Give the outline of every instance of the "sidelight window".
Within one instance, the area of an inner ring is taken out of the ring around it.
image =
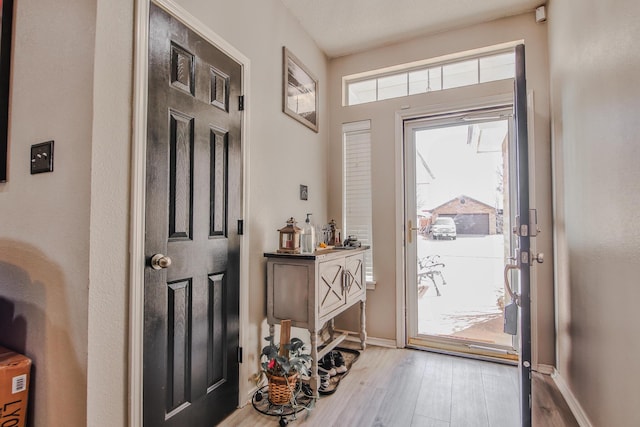
[[[355,236],[364,245],[372,246],[372,196],[371,173],[371,141],[370,120],[343,124],[343,222],[344,230],[343,237]],[[367,282],[373,282],[373,260],[372,251],[367,251],[365,255],[365,274]]]

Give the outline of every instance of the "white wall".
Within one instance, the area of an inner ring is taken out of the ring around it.
[[[546,26],[535,23],[533,14],[524,14],[487,23],[414,39],[406,42],[335,59],[330,62],[330,144],[329,169],[330,215],[340,218],[341,198],[334,196],[341,194],[341,123],[372,118],[373,203],[374,273],[377,284],[376,289],[368,292],[367,309],[368,334],[372,337],[396,340],[396,254],[403,250],[397,244],[396,233],[404,226],[396,221],[396,201],[402,202],[402,196],[396,198],[396,176],[400,176],[394,160],[400,151],[396,144],[395,113],[405,107],[418,108],[465,101],[471,94],[490,94],[492,85],[485,85],[485,89],[456,89],[348,107],[341,106],[341,80],[343,76],[408,62],[431,58],[521,39],[526,44],[527,82],[528,90],[533,91],[535,102],[535,115],[530,126],[535,137],[530,143],[532,147],[531,158],[535,165],[531,206],[539,209],[540,225],[543,231],[536,240],[537,250],[550,256],[552,252],[551,223],[551,174]],[[532,290],[537,318],[532,331],[537,341],[533,362],[554,365],[554,327],[552,262],[537,266],[537,281]]]
[[[638,112],[640,108],[640,51],[636,43],[640,36],[640,4],[635,0],[617,0],[606,2],[591,0],[551,0],[549,7],[550,74],[552,93],[557,264],[558,335],[557,340],[558,370],[594,426],[640,426],[640,415],[636,406],[640,399],[640,369],[637,362],[640,357],[637,302],[640,298],[638,259],[640,255],[640,169],[638,165],[640,153]]]
[[[25,0],[15,2],[9,142],[9,182],[0,185],[0,342],[27,354],[34,362],[30,424],[41,426],[86,426],[87,331],[89,274],[89,244],[93,101],[93,67],[96,1],[48,0]],[[30,145],[55,139],[54,173],[29,175]]]

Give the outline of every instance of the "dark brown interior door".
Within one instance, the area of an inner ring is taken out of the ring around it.
[[[144,355],[144,423],[145,427],[170,426],[211,427],[237,407],[238,392],[239,290],[239,241],[236,225],[241,213],[241,113],[239,109],[241,66],[165,11],[152,3],[150,9],[146,182],[145,253],[148,263],[145,272]]]

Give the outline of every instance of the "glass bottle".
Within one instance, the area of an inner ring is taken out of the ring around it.
[[[310,219],[311,213],[307,213],[305,223],[302,228],[302,253],[314,253],[316,244],[315,235],[315,227],[311,224]]]

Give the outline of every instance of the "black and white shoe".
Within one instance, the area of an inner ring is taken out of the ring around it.
[[[333,361],[334,368],[337,374],[342,374],[348,371],[344,360],[343,354],[338,351],[333,351],[331,352]]]
[[[333,357],[333,352],[331,352],[326,355],[319,361],[318,367],[319,373],[321,369],[329,374],[331,377],[336,375],[337,373],[336,369],[335,369]]]
[[[329,392],[331,387],[330,380],[330,375],[323,370],[319,366],[318,371],[320,378],[320,384],[318,388],[318,392],[323,393],[327,393]]]

